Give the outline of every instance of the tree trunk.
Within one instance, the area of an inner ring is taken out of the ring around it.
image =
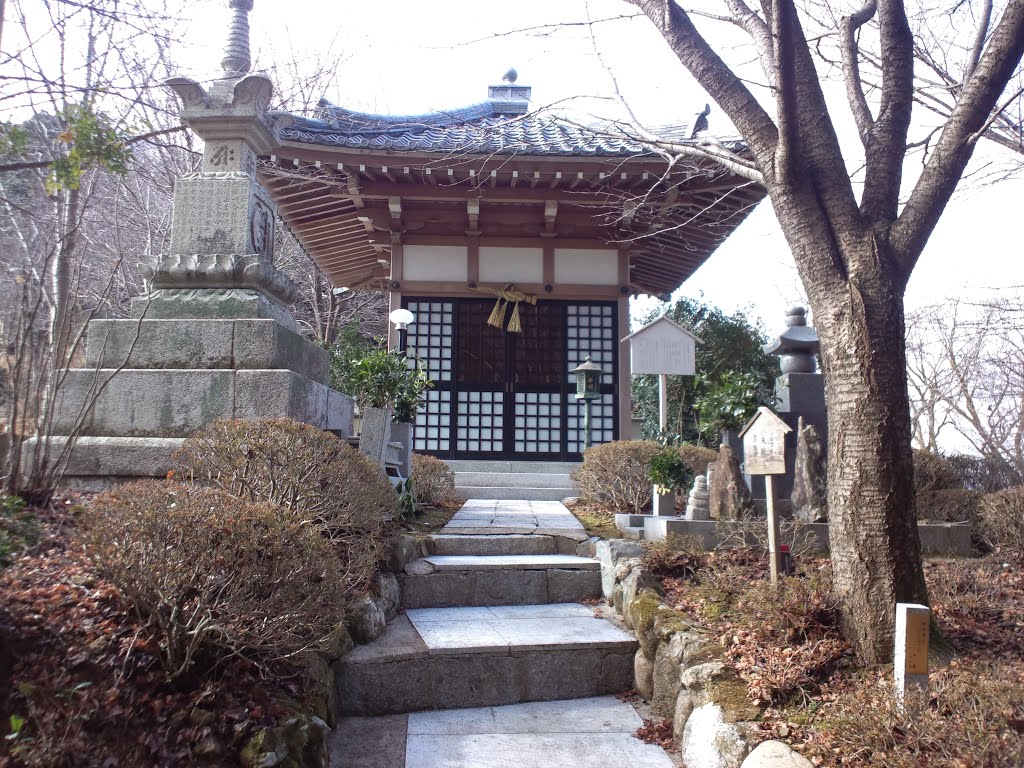
[[[809,231],[789,232],[803,281],[809,295],[820,340],[828,424],[828,501],[833,577],[845,634],[863,660],[871,665],[892,660],[896,602],[927,602],[916,520],[906,362],[902,279],[894,271],[895,260],[884,237],[865,231],[849,232],[831,224],[823,227],[832,237],[808,239]],[[840,278],[830,265],[844,264]],[[832,258],[822,261],[822,252],[832,250]]]

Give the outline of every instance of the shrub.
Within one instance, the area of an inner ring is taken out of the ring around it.
[[[985,495],[980,504],[980,527],[984,540],[1003,557],[1020,561],[1024,560],[1024,485]]]
[[[572,477],[582,499],[619,512],[640,514],[651,504],[652,488],[649,472],[651,460],[661,447],[655,441],[616,441],[588,448],[583,455],[583,463],[573,472]]]
[[[691,576],[706,564],[706,555],[702,539],[697,536],[669,536],[663,539],[642,542],[644,551],[642,558],[644,565],[657,575],[686,578]]]
[[[414,498],[417,504],[436,506],[442,506],[455,500],[455,474],[444,461],[428,455],[420,454],[412,454],[412,473]]]
[[[8,566],[21,554],[35,543],[39,536],[39,529],[34,517],[31,513],[25,511],[23,501],[15,496],[0,495],[0,571]]]
[[[90,559],[158,633],[160,656],[169,679],[181,678],[197,664],[213,666],[238,654],[264,662],[280,661],[322,642],[342,620],[340,570],[329,545],[314,528],[275,504],[246,501],[224,491],[169,480],[131,483],[99,496],[84,511],[82,536]]]
[[[960,454],[952,454],[947,458],[953,471],[957,478],[958,484],[967,489],[988,492],[993,492],[1001,490],[1020,484],[1022,479],[1018,472],[1006,463],[995,458]]]
[[[717,451],[705,447],[687,443],[683,443],[677,447],[684,464],[694,476],[699,475],[706,474],[708,466],[717,460],[718,456]]]
[[[248,422],[224,420],[212,422],[204,430],[185,441],[175,456],[184,477],[225,490],[247,500],[269,502],[287,507],[299,521],[316,526],[333,543],[342,567],[342,579],[336,586],[353,600],[371,584],[380,562],[388,556],[393,540],[399,499],[381,467],[330,433],[287,419]]]
[[[942,490],[963,488],[951,462],[941,454],[918,449],[913,449],[913,462],[915,486],[915,491],[918,496],[932,492]]]

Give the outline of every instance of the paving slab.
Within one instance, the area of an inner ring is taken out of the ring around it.
[[[643,721],[632,706],[611,695],[577,699],[415,713],[405,716],[343,718],[328,739],[331,768],[566,768],[673,768],[675,762],[659,747],[642,742],[633,735]]]
[[[405,615],[419,633],[430,655],[451,655],[467,653],[525,652],[542,650],[613,649],[629,650],[635,646],[635,641],[630,635],[604,619],[595,617],[592,610],[573,604],[549,605],[490,608],[488,614],[481,613],[479,609],[409,609]]]
[[[542,570],[553,569],[576,570],[600,570],[600,563],[595,559],[567,555],[547,554],[545,555],[432,555],[422,558],[434,566],[435,571],[494,570]]]

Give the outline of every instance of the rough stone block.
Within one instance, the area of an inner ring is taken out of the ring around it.
[[[623,692],[631,687],[633,679],[633,665],[635,654],[631,652],[607,652],[602,659],[599,694],[607,694]]]
[[[289,369],[317,383],[326,384],[329,379],[329,352],[274,320],[237,320],[233,322],[234,330],[233,350],[234,356],[234,367],[241,369]]]
[[[553,603],[576,602],[587,599],[600,597],[601,591],[601,584],[600,573],[596,571],[566,570],[554,569],[547,571],[548,579],[547,600]]]
[[[376,664],[339,664],[337,682],[342,713],[349,715],[383,715],[427,709],[433,707],[433,683],[428,658],[424,658]]]
[[[255,419],[287,417],[322,428],[327,425],[327,387],[287,370],[240,370],[235,373],[235,395],[234,418]]]
[[[771,740],[760,743],[744,760],[740,768],[812,768],[813,764],[808,759],[796,752],[786,744],[779,741]]]
[[[590,650],[534,651],[515,657],[519,665],[519,673],[525,685],[525,701],[570,699],[596,695],[601,681],[600,675],[603,655],[599,649]]]
[[[474,584],[472,605],[485,606],[539,604],[548,602],[547,595],[547,572],[542,570],[533,571],[498,570],[475,572],[471,574]]]
[[[642,651],[638,650],[634,657],[634,679],[633,686],[643,699],[647,701],[652,701],[654,697],[655,693],[653,674],[654,674],[654,666]]]
[[[440,709],[492,706],[515,703],[526,700],[526,689],[520,666],[520,659],[506,655],[474,654],[447,658],[437,657],[431,658],[430,681],[433,708]]]
[[[120,371],[76,369],[69,371],[58,395],[54,433],[70,435],[83,412],[87,411],[82,434],[93,436],[170,437],[185,437],[214,419],[232,417],[235,395],[234,372],[222,370],[124,370]],[[102,389],[97,398],[96,391],[101,385]]]
[[[173,368],[188,369],[233,368],[233,322],[229,320],[120,320],[94,320],[89,324],[86,347],[86,366],[90,368],[117,368],[150,369]]]
[[[472,593],[472,585],[469,581],[465,572],[451,572],[418,576],[400,575],[403,608],[453,607],[467,605]]]
[[[621,539],[599,541],[595,547],[595,555],[601,564],[602,584],[602,594],[606,599],[611,597],[615,579],[615,567],[619,560],[626,558],[640,557],[644,553],[641,544]]]

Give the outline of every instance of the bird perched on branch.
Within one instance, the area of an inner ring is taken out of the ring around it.
[[[696,116],[690,138],[695,138],[699,132],[707,131],[709,126],[708,117],[711,110],[709,104],[705,104],[704,110],[696,115]]]

